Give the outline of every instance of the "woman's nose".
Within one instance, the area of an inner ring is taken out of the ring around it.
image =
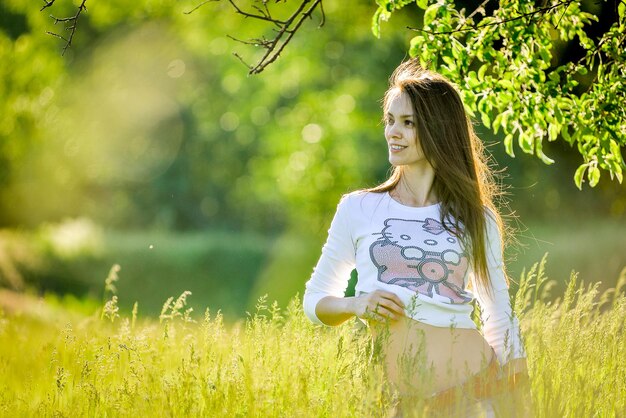
[[[393,138],[398,137],[399,137],[400,133],[400,129],[399,129],[397,124],[395,123],[388,125],[388,136]]]

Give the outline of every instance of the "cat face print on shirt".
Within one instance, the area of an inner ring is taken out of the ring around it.
[[[466,254],[460,251],[457,237],[449,233],[438,220],[428,218],[421,220],[411,220],[390,218],[385,220],[381,232],[374,235],[381,235],[370,247],[370,258],[378,270],[378,280],[384,283],[401,286],[413,291],[432,298],[441,297],[449,299],[450,303],[467,303],[473,299],[464,289],[464,277],[469,265]]]

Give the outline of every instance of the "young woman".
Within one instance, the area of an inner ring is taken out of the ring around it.
[[[383,104],[386,140],[393,173],[387,181],[376,187],[347,194],[340,201],[320,258],[306,287],[303,304],[305,312],[314,323],[335,326],[355,316],[368,322],[384,362],[387,377],[404,400],[425,399],[437,408],[450,404],[454,393],[463,392],[464,398],[478,402],[493,395],[493,388],[527,379],[526,362],[517,319],[512,314],[502,256],[502,221],[493,203],[495,187],[484,157],[480,141],[474,133],[458,93],[451,83],[441,75],[421,68],[414,59],[400,65],[393,74]],[[356,267],[358,274],[355,297],[344,297],[350,273]],[[482,334],[471,318],[473,299],[478,301],[481,310]]]

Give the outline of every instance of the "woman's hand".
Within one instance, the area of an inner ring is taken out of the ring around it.
[[[531,384],[528,372],[526,358],[519,358],[513,359],[506,363],[502,368],[502,383],[503,381],[502,389],[506,388],[511,399],[512,411],[515,411],[515,415],[510,415],[514,418],[532,418],[534,413],[531,391]]]
[[[502,366],[502,371],[503,377],[507,383],[507,384],[512,390],[519,386],[523,386],[529,383],[529,379],[526,358],[519,358],[517,359],[513,359],[508,362]]]
[[[405,306],[398,296],[394,293],[382,290],[377,290],[356,297],[352,301],[352,312],[359,318],[381,322],[392,320],[393,321],[397,320],[404,316],[404,310]]]

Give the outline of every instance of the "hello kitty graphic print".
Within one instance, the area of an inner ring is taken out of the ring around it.
[[[464,277],[468,268],[468,258],[460,249],[457,238],[448,232],[439,221],[429,218],[422,220],[412,220],[393,218],[387,218],[381,231],[373,235],[381,235],[370,247],[370,258],[378,270],[378,280],[384,283],[401,286],[431,298],[447,298],[452,303],[466,303],[472,300],[471,295],[464,291]]]

